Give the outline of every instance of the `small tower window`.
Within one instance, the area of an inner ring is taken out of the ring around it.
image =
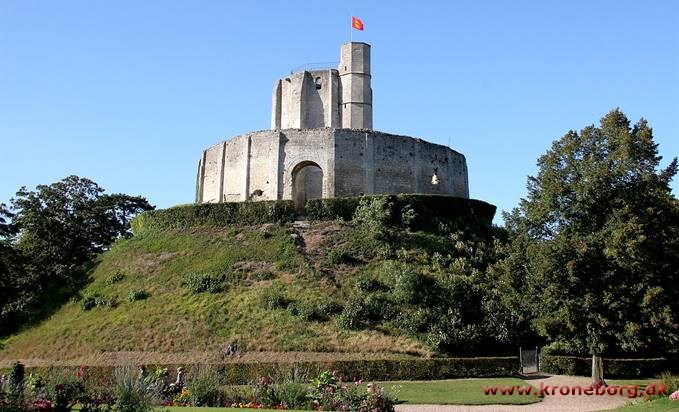
[[[316,77],[315,80],[315,85],[317,90],[322,88],[322,81],[321,77]]]

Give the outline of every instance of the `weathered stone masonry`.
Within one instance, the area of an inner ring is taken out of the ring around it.
[[[226,202],[258,200],[293,199],[299,206],[308,198],[354,196],[365,194],[386,194],[409,193],[441,194],[468,198],[467,165],[463,155],[447,147],[411,137],[388,134],[372,130],[372,91],[370,87],[370,46],[364,43],[346,43],[342,48],[338,70],[302,71],[278,80],[274,87],[272,105],[272,129],[237,136],[213,146],[204,151],[200,161],[197,179],[197,202]]]

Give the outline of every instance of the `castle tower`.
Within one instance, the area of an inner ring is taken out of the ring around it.
[[[373,129],[372,114],[372,100],[370,56],[370,44],[358,42],[350,42],[342,45],[339,67],[338,68],[341,86],[340,110],[341,114],[341,127],[355,129]]]

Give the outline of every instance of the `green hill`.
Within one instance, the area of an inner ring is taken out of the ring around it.
[[[361,216],[349,223],[338,219],[299,224],[283,218],[277,223],[239,225],[235,224],[150,224],[149,218],[158,223],[163,211],[154,212],[141,219],[148,229],[138,228],[134,237],[120,240],[100,258],[91,273],[91,282],[74,298],[43,322],[6,339],[0,352],[0,361],[23,359],[32,362],[80,361],[90,363],[121,358],[152,362],[214,358],[228,342],[236,342],[245,352],[245,358],[292,356],[297,352],[320,357],[330,354],[357,353],[360,358],[372,356],[427,356],[443,347],[434,339],[444,326],[435,322],[447,299],[457,298],[456,305],[479,311],[483,300],[481,282],[493,249],[491,235],[454,231],[439,221],[437,230],[419,229],[412,222],[432,222],[433,217],[423,215],[421,209],[383,200],[364,205]],[[207,217],[197,205],[179,211]],[[471,314],[462,313],[459,318],[471,325]]]

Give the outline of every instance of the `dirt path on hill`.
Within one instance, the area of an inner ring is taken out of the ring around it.
[[[475,406],[461,405],[396,405],[396,412],[502,412],[509,411],[572,412],[599,411],[617,408],[630,401],[626,396],[614,395],[562,395],[558,394],[545,396],[541,402],[525,405],[479,405]],[[541,383],[551,387],[555,385],[562,386],[574,386],[579,385],[583,387],[588,386],[591,382],[591,378],[585,377],[556,375],[542,378],[526,380],[527,383],[539,388]],[[502,395],[496,395],[499,399]]]

